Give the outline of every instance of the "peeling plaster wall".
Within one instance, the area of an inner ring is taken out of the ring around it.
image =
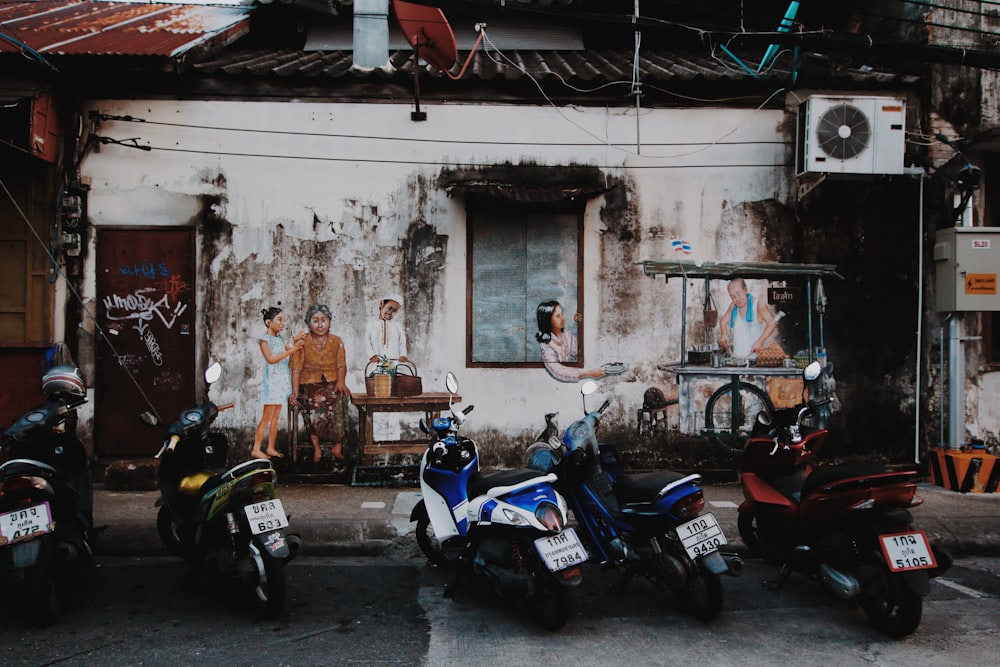
[[[607,176],[608,193],[588,204],[584,218],[585,344],[588,366],[612,360],[628,362],[634,372],[605,382],[601,392],[611,398],[621,420],[632,420],[646,386],[673,382],[655,365],[680,358],[680,289],[643,276],[635,261],[672,256],[671,236],[688,240],[695,261],[767,260],[768,219],[789,204],[783,111],[768,110],[643,110],[641,154],[635,154],[635,117],[629,109],[564,109],[470,106],[429,107],[427,122],[411,123],[408,105],[381,105],[146,101],[93,103],[101,113],[146,119],[145,123],[103,121],[98,134],[154,147],[150,152],[109,144],[85,157],[80,172],[91,183],[88,224],[137,226],[196,225],[199,231],[199,368],[210,358],[223,360],[227,375],[213,390],[214,399],[237,404],[219,417],[219,426],[251,430],[259,417],[257,395],[263,372],[254,340],[263,330],[259,310],[280,301],[290,314],[288,330],[297,329],[308,305],[326,302],[334,313],[333,331],[345,339],[351,371],[347,382],[356,391],[364,391],[361,334],[384,292],[404,294],[403,323],[426,390],[441,389],[445,371],[457,371],[465,403],[477,404],[474,424],[515,433],[538,430],[544,411],[579,412],[578,387],[554,382],[543,369],[465,369],[466,243],[464,206],[435,185],[443,168],[461,164],[595,165]],[[85,298],[94,303],[93,259],[89,259]],[[689,321],[701,311],[700,299],[689,299]]]

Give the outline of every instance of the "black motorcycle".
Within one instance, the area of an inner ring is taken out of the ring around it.
[[[160,461],[157,474],[161,494],[157,519],[158,531],[168,550],[193,564],[209,564],[225,578],[247,593],[253,606],[265,619],[277,616],[283,608],[286,597],[285,567],[302,547],[299,537],[285,534],[289,522],[275,488],[276,474],[269,460],[250,460],[226,469],[228,441],[224,434],[209,430],[219,412],[233,405],[219,406],[207,400],[184,410],[167,429],[167,438],[156,456]],[[209,385],[221,376],[221,366],[213,364],[205,373]],[[145,413],[142,419],[152,426],[159,422],[150,413]]]
[[[86,390],[79,370],[72,366],[60,365],[50,369],[42,378],[42,391],[48,402],[24,413],[4,432],[0,450],[0,581],[22,594],[9,596],[24,608],[27,618],[36,624],[49,624],[59,616],[59,588],[92,561],[93,524],[92,519],[93,492],[86,450],[75,434],[75,409],[86,401]]]

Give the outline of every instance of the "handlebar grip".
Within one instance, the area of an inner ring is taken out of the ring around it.
[[[467,415],[473,411],[474,407],[474,405],[469,405],[469,406],[462,410],[462,414]]]
[[[603,414],[603,412],[607,410],[610,405],[610,399],[606,399],[605,401],[598,410],[599,413]]]
[[[221,406],[217,406],[217,409],[219,412],[234,408],[234,403],[230,403]]]

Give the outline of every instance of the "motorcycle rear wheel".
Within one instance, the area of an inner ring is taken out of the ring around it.
[[[552,631],[558,630],[564,626],[569,618],[571,610],[571,603],[569,590],[558,582],[551,574],[546,571],[534,575],[535,591],[527,600],[533,620],[546,629]]]
[[[685,612],[704,622],[712,621],[720,614],[723,606],[723,593],[720,575],[701,570],[696,576],[689,578],[684,588],[671,590]]]
[[[287,594],[286,578],[282,562],[266,551],[262,551],[252,542],[249,546],[251,560],[256,574],[256,580],[253,584],[252,594],[255,608],[262,618],[272,619],[279,615],[284,607]]]
[[[922,617],[922,596],[910,589],[903,580],[902,575],[892,573],[880,567],[876,581],[866,583],[860,598],[860,605],[873,626],[891,638],[897,639],[905,637],[913,633],[919,625]]]
[[[58,595],[55,578],[54,566],[52,561],[51,542],[47,539],[43,539],[40,545],[38,557],[36,563],[25,570],[25,588],[28,617],[33,624],[40,626],[48,626],[57,620],[59,613]]]

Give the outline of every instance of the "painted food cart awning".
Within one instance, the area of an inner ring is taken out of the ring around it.
[[[708,262],[698,263],[689,260],[667,259],[659,260],[643,260],[636,263],[641,264],[645,275],[650,276],[697,278],[711,278],[728,279],[737,277],[754,279],[802,277],[828,277],[844,278],[836,272],[836,265],[789,263],[759,262]]]

